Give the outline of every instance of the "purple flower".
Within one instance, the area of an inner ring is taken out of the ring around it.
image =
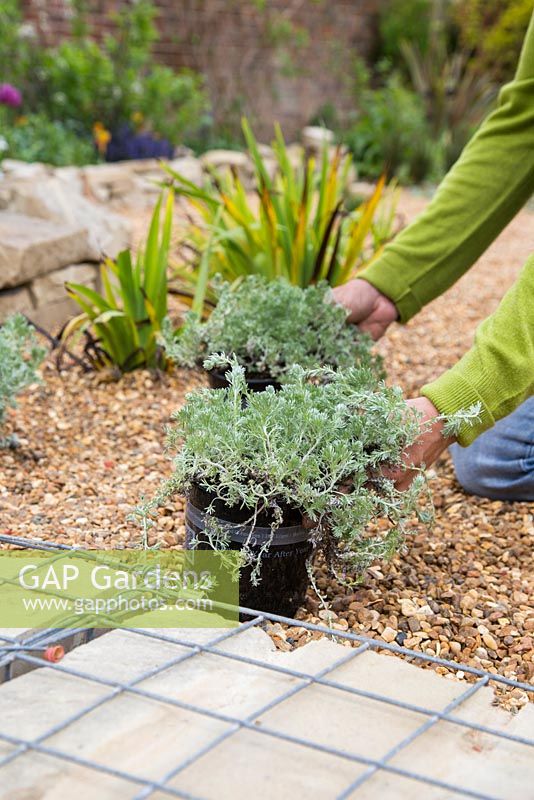
[[[106,150],[106,160],[112,162],[124,160],[155,158],[172,158],[174,149],[167,139],[158,139],[148,132],[142,133],[137,133],[128,125],[122,125],[114,132]]]
[[[15,108],[20,107],[22,103],[22,96],[19,90],[10,84],[6,83],[0,85],[0,103]]]

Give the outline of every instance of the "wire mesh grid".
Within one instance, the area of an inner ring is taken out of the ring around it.
[[[530,748],[534,747],[534,738],[483,725],[457,715],[463,704],[490,683],[534,693],[534,685],[385,642],[307,622],[245,608],[239,610],[249,619],[238,627],[226,630],[205,643],[161,631],[128,627],[124,629],[151,647],[160,642],[179,647],[180,652],[126,682],[95,674],[61,663],[46,663],[34,653],[50,644],[64,641],[69,636],[87,634],[87,640],[92,636],[88,629],[40,631],[24,641],[4,634],[0,635],[0,669],[23,664],[27,670],[45,666],[56,673],[89,682],[109,689],[108,693],[84,705],[34,738],[17,737],[3,730],[0,717],[0,741],[14,748],[0,759],[0,783],[3,768],[27,753],[38,754],[123,780],[132,785],[132,799],[137,800],[158,796],[206,800],[200,796],[171,785],[188,768],[209,754],[240,731],[248,731],[261,738],[298,746],[364,767],[363,771],[336,796],[336,800],[358,796],[358,790],[380,771],[417,782],[428,793],[430,787],[447,791],[452,795],[488,800],[499,800],[498,796],[463,785],[437,779],[426,773],[423,765],[418,764],[419,769],[406,769],[391,763],[395,757],[440,722],[446,723]],[[47,744],[48,740],[120,696],[130,696],[165,704],[224,724],[225,729],[190,754],[181,758],[158,780],[98,762]],[[348,697],[357,696],[386,706],[419,714],[422,722],[407,736],[401,736],[385,754],[375,759],[349,749],[341,749],[308,737],[298,736],[259,721],[263,716],[310,686],[326,687]],[[249,665],[296,680],[290,687],[242,718],[145,688],[142,684],[174,667],[206,653],[221,660]],[[454,673],[460,671],[471,674],[476,680],[443,708],[433,708],[353,686],[335,679],[333,673],[366,652],[382,650],[407,657],[416,662],[442,666]],[[278,622],[310,631],[350,644],[342,656],[321,670],[311,673],[221,648],[252,628],[260,627],[267,622]],[[55,550],[54,544],[0,536],[0,540],[25,547]]]

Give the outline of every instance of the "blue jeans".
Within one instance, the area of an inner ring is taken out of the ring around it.
[[[483,433],[467,449],[455,444],[450,449],[458,481],[468,493],[498,500],[534,501],[534,397],[527,400],[510,415],[498,421],[493,428]]]

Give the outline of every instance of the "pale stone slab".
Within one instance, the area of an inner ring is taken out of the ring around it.
[[[24,179],[30,178],[37,179],[45,177],[51,173],[52,169],[50,166],[39,162],[27,162],[14,159],[4,159],[1,164],[1,170],[6,176]]]
[[[99,272],[98,267],[92,263],[86,263],[67,266],[41,277],[36,278],[32,284],[32,291],[36,301],[37,309],[49,303],[53,303],[66,298],[65,282],[70,282],[79,283],[87,286],[92,289],[96,289]]]
[[[80,766],[73,766],[67,762],[43,754],[30,751],[1,768],[2,780],[0,787],[0,799],[5,800],[113,800],[133,798],[142,786],[136,786],[130,782]],[[5,754],[12,752],[16,749],[12,747]],[[1,749],[2,745],[0,742],[0,755],[4,755]]]
[[[3,323],[8,316],[16,312],[29,312],[33,307],[31,296],[27,287],[22,287],[15,289],[11,289],[0,292],[0,324]]]
[[[246,168],[250,165],[250,161],[246,153],[238,151],[219,149],[214,149],[206,152],[200,156],[200,162],[205,167],[214,167],[212,168],[227,167]]]
[[[29,628],[0,628],[0,652],[3,646],[12,644],[12,640],[16,640],[20,642],[24,641],[33,629]]]
[[[201,653],[175,663],[192,652],[184,643],[205,644],[221,634],[221,630],[164,630],[162,634],[182,640],[183,644],[149,639],[128,631],[112,632],[69,653],[61,663],[92,675],[126,683],[162,666],[165,670],[139,684],[145,690],[243,720],[250,716],[255,730],[238,730],[235,725],[155,700],[121,693],[46,740],[47,744],[69,754],[132,773],[144,780],[162,780],[182,762],[227,733],[225,741],[169,780],[170,785],[211,800],[270,800],[274,797],[284,800],[302,796],[315,800],[335,797],[370,767],[256,732],[268,727],[305,740],[376,759],[385,756],[399,741],[417,731],[429,717],[329,687],[311,684],[257,718],[253,714],[285,693],[302,685],[299,677],[269,671],[254,665]],[[534,764],[525,758],[526,747],[447,724],[438,723],[393,759],[390,763],[504,798],[527,797],[534,779]],[[21,738],[37,736],[93,702],[97,703],[113,689],[44,668],[0,686],[1,729]],[[0,799],[17,797],[62,800],[94,797],[117,800],[136,795],[132,784],[70,764],[30,753],[0,769]],[[335,668],[328,677],[347,685],[440,710],[468,689],[466,683],[448,680],[393,657],[367,652]],[[290,653],[276,651],[269,636],[257,629],[249,629],[227,640],[220,649],[313,675],[350,655],[351,649],[322,639]],[[429,800],[448,800],[451,793],[383,772],[372,774],[354,796],[368,800],[411,800],[417,793]],[[523,709],[516,717],[492,706],[493,690],[485,688],[456,713],[490,726],[532,736],[534,708]],[[151,796],[162,800],[165,795],[158,791]]]
[[[169,167],[191,182],[200,187],[204,181],[202,166],[199,159],[189,156],[177,158],[169,162]]]
[[[348,193],[349,197],[356,200],[367,201],[372,197],[376,189],[376,185],[370,182],[364,181],[355,181],[348,186]]]
[[[302,135],[301,135],[303,146],[308,149],[321,152],[324,147],[331,145],[334,141],[334,132],[322,126],[307,126],[302,131]]]
[[[129,170],[123,168],[117,164],[104,164],[100,165],[91,165],[84,167],[80,170],[82,178],[89,195],[98,201],[103,203],[108,202],[112,194],[112,188],[115,183],[124,179],[124,177],[129,175]]]
[[[528,796],[534,782],[534,767],[533,748],[453,725],[446,722],[440,722],[425,734],[423,739],[417,740],[391,761],[391,765],[412,770],[415,764],[425,764],[425,774],[435,779],[463,786],[473,791],[509,800]],[[471,698],[455,712],[457,716],[483,725],[534,738],[534,706],[528,705],[515,717],[489,704],[486,691]],[[378,779],[368,787],[364,800],[370,800],[383,792]],[[408,792],[396,796],[402,800],[410,800],[414,795]],[[445,793],[435,796],[446,798]]]
[[[59,167],[54,169],[54,176],[67,186],[68,186],[71,190],[83,195],[84,187],[81,170],[79,167],[71,166],[66,166],[64,167]]]
[[[83,227],[87,231],[86,238],[89,246],[84,255],[78,256],[74,255],[56,266],[61,266],[87,260],[99,260],[104,254],[114,258],[131,243],[132,225],[130,221],[89,200],[81,194],[73,184],[54,176],[34,181],[15,181],[10,186],[9,210],[30,216],[53,221],[62,225]]]
[[[61,224],[16,213],[2,212],[0,216],[0,289],[24,284],[36,276],[42,275],[69,264],[91,260],[92,251],[88,241],[86,228],[76,224]]]
[[[50,332],[61,326],[70,318],[82,312],[80,308],[70,297],[66,296],[63,299],[34,308],[26,312],[27,316],[34,324],[39,326]]]
[[[206,152],[200,156],[200,161],[204,170],[209,173],[213,171],[219,174],[226,174],[234,170],[247,188],[251,187],[253,176],[253,169],[252,164],[247,154],[243,152],[219,149],[215,149]]]

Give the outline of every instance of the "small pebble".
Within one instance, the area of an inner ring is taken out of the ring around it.
[[[381,638],[385,641],[389,643],[394,642],[398,634],[396,630],[390,627],[386,627],[381,634]]]

